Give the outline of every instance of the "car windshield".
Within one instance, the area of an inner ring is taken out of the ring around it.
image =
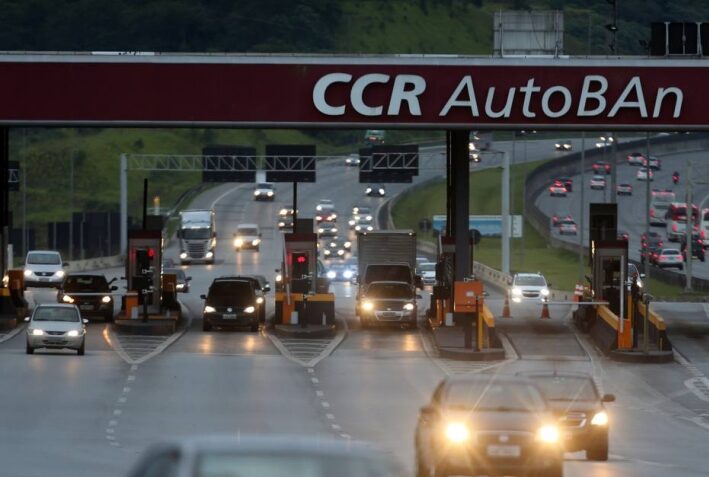
[[[371,298],[409,299],[412,297],[412,292],[410,287],[404,284],[396,284],[374,283],[367,290],[367,296]]]
[[[37,308],[32,318],[32,321],[46,321],[69,322],[79,322],[80,319],[79,315],[74,308],[68,307],[55,307],[43,306]]]
[[[359,207],[356,213],[360,215],[372,214],[371,213],[371,209],[368,207]]]
[[[59,265],[61,262],[60,255],[56,253],[42,252],[32,252],[28,254],[26,264],[47,265]]]
[[[68,276],[65,280],[63,286],[64,291],[71,291],[78,292],[86,290],[99,291],[108,291],[108,284],[104,276],[92,276],[88,275],[86,276]]]
[[[247,306],[253,304],[254,298],[252,285],[246,281],[232,280],[234,281],[220,281],[212,284],[209,290],[206,302],[211,305],[222,306]]]
[[[393,477],[403,474],[384,461],[378,461],[357,456],[317,456],[300,453],[289,455],[277,455],[252,453],[248,454],[220,452],[205,452],[197,457],[196,462],[195,475],[201,477],[326,477],[334,476],[343,477]]]
[[[597,401],[599,398],[592,380],[590,378],[581,376],[534,376],[532,379],[541,389],[546,398],[550,400],[577,401]]]
[[[258,183],[256,187],[258,189],[267,189],[271,190],[274,188],[272,184],[268,183]]]
[[[258,235],[258,229],[254,228],[247,227],[245,228],[238,228],[237,231],[237,235],[250,236],[254,236]]]
[[[663,250],[662,253],[664,255],[678,255],[681,253],[677,250],[671,249],[669,250]]]
[[[182,229],[182,238],[189,240],[206,240],[211,238],[211,229],[204,227],[206,228],[190,228]]]
[[[527,276],[516,276],[514,284],[520,286],[546,286],[545,280],[542,276],[534,275]]]
[[[545,409],[545,402],[541,394],[534,386],[524,383],[497,383],[493,381],[477,380],[473,382],[460,381],[452,383],[447,392],[445,400],[446,405],[452,407],[470,408],[480,411],[518,411],[537,412]]]
[[[424,263],[419,266],[419,270],[422,272],[431,272],[435,271],[436,264],[434,263]]]

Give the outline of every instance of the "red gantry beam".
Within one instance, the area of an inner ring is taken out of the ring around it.
[[[553,59],[448,57],[442,56],[310,56],[54,54],[7,54],[0,54],[0,124],[15,125],[322,127],[479,128],[681,130],[709,129],[709,68],[709,61],[701,59],[682,60],[633,58]]]

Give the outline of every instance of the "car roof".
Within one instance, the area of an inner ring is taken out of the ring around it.
[[[58,251],[54,250],[30,250],[26,253],[30,254],[31,253],[50,253],[60,255],[60,254]]]
[[[76,306],[72,304],[58,303],[40,303],[35,306],[34,310],[36,310],[40,308],[47,308],[51,307],[58,308],[65,308],[76,309]]]
[[[237,225],[237,229],[244,228],[258,228],[260,227],[256,224],[252,223],[243,223]]]
[[[517,273],[516,272],[515,277],[542,277],[544,276],[540,273]]]

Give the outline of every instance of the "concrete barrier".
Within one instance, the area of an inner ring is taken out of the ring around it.
[[[124,264],[124,258],[120,255],[115,255],[113,256],[92,258],[83,260],[73,260],[69,262],[69,266],[64,269],[68,272],[72,273],[105,269],[110,268],[122,267]]]

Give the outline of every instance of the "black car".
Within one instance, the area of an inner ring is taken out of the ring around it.
[[[385,197],[386,193],[386,191],[383,185],[379,184],[375,185],[369,186],[365,189],[365,195],[371,197]]]
[[[609,419],[603,403],[615,402],[615,397],[611,394],[600,395],[591,376],[578,373],[556,373],[541,372],[537,373],[524,373],[529,378],[541,389],[558,420],[560,428],[562,441],[565,451],[572,452],[584,450],[588,460],[603,461],[608,460],[609,440]]]
[[[692,256],[698,258],[701,262],[705,262],[705,257],[706,253],[702,238],[701,239],[700,234],[696,232],[692,234]],[[686,262],[687,261],[686,244],[686,237],[687,236],[683,235],[680,240],[680,249],[683,256],[683,260]]]
[[[557,421],[539,388],[528,378],[498,374],[465,374],[447,378],[436,387],[429,404],[421,408],[415,433],[415,464],[417,477],[459,475],[532,475],[542,477],[563,477],[563,448]]]
[[[111,293],[119,288],[111,285],[116,279],[108,281],[104,275],[98,274],[68,274],[64,279],[60,287],[57,297],[58,302],[77,305],[83,317],[94,316],[102,317],[107,322],[113,321],[114,317],[114,300]]]
[[[251,331],[258,331],[264,302],[263,298],[258,290],[258,281],[252,277],[221,277],[213,280],[206,295],[200,295],[205,302],[203,313],[203,331],[211,331],[213,326],[224,327],[249,327]]]
[[[176,291],[179,293],[189,293],[189,283],[192,279],[191,275],[187,277],[183,269],[177,268],[163,268],[163,274],[172,274],[176,275]]]

